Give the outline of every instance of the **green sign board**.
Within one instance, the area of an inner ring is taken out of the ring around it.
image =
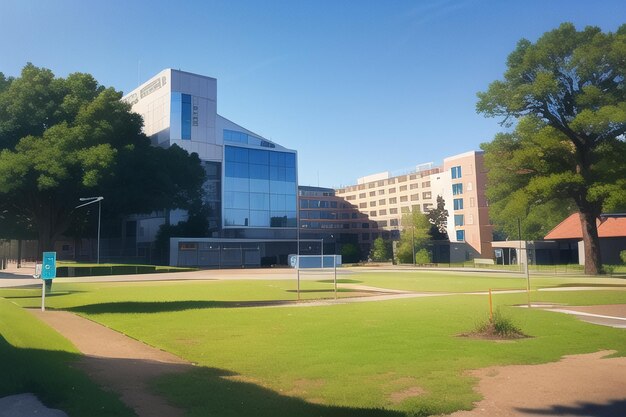
[[[41,277],[44,280],[51,280],[56,278],[56,252],[43,252],[43,259]]]

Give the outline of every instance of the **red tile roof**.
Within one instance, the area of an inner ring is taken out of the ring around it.
[[[579,213],[574,213],[564,220],[547,234],[544,239],[547,240],[570,239],[582,239],[582,229]],[[614,216],[606,215],[597,220],[598,233],[600,238],[617,237],[626,237],[626,216]]]

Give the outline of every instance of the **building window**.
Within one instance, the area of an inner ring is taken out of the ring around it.
[[[463,226],[464,224],[464,215],[454,215],[454,225],[457,226]]]
[[[185,94],[181,94],[181,139],[187,140],[191,140],[191,128],[192,116],[191,99],[191,95]]]
[[[369,223],[362,223],[362,228],[365,229],[369,228]]]
[[[386,200],[385,199],[381,199],[380,201],[379,199],[379,205],[384,205],[386,204]]]
[[[368,184],[368,188],[373,188],[375,187],[375,183],[373,182],[372,182]]]
[[[370,193],[369,191],[369,196],[372,197],[373,197],[377,194],[376,193],[375,191],[371,191]]]
[[[348,195],[346,198],[346,200],[351,201],[351,200],[355,200],[356,196],[354,195]]]
[[[401,213],[408,213],[410,212],[410,208],[408,206],[404,206],[402,207],[401,208]]]
[[[370,216],[375,216],[377,215],[377,211],[373,210],[375,211],[370,211]]]
[[[425,199],[431,199],[432,197],[432,193],[430,192],[423,192],[422,194],[422,198]]]
[[[392,215],[399,213],[398,212],[397,208],[390,208],[389,213]]]
[[[359,196],[359,198],[366,198],[366,193],[360,193]]]
[[[431,182],[429,181],[424,181],[426,182],[422,182],[422,187],[425,188],[429,187],[431,186]]]
[[[391,188],[387,191],[390,193],[394,193],[396,192],[396,188]]]
[[[397,198],[394,197],[389,199],[389,204],[396,204],[397,202]]]
[[[407,202],[408,200],[408,196],[401,196],[400,199],[401,202]]]
[[[362,236],[362,240],[365,241],[369,241],[369,233],[363,233]]]
[[[451,175],[452,179],[462,178],[461,166],[456,166],[451,168]]]
[[[412,194],[410,197],[411,201],[415,201],[419,200],[419,194]]]
[[[390,219],[390,226],[398,226],[399,222],[398,219]]]
[[[452,188],[453,195],[458,195],[463,194],[463,185],[461,184],[454,184],[453,183]]]
[[[401,186],[400,186],[399,190],[400,192],[405,191],[407,190],[407,186],[405,185]]]
[[[418,183],[414,183],[410,184],[410,189],[417,189],[419,185]]]
[[[365,208],[367,207],[367,203],[364,202],[359,204],[359,208]]]
[[[376,201],[371,201],[369,204],[370,207],[375,207],[376,205]]]
[[[453,200],[453,204],[454,210],[463,210],[463,200],[462,198],[458,198]]]
[[[385,190],[384,189],[380,189],[379,191],[378,189],[378,195],[383,195],[385,194]]]
[[[460,242],[466,241],[465,240],[465,234],[464,230],[457,230],[456,233],[456,240]]]
[[[384,209],[380,210],[379,211],[379,215],[382,216],[387,214],[386,210]]]
[[[387,220],[381,220],[383,221],[378,221],[377,224],[379,228],[386,227],[387,227],[388,223]]]
[[[423,205],[423,212],[426,213],[429,211],[432,206],[432,204],[428,203],[424,204]]]

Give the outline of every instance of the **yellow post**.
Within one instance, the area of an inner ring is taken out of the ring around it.
[[[492,291],[490,287],[489,292],[489,299],[490,317],[490,322],[493,322],[493,316],[492,299]]]

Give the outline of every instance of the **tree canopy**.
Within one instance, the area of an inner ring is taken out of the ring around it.
[[[412,212],[403,214],[401,221],[403,229],[400,236],[400,240],[396,246],[397,251],[396,255],[400,263],[413,263],[414,259],[414,253],[418,252],[423,248],[430,238],[429,232],[431,225],[427,216],[415,208]],[[422,255],[422,263],[429,263],[424,261]]]
[[[176,147],[164,149],[151,146],[149,139],[141,132],[143,122],[140,115],[131,112],[129,105],[121,101],[121,93],[101,85],[89,74],[75,73],[63,78],[55,77],[50,70],[27,64],[17,78],[7,78],[0,72],[0,205],[8,218],[22,219],[24,228],[31,227],[36,230],[43,250],[51,249],[53,244],[69,227],[75,216],[73,209],[78,203],[78,198],[99,195],[104,196],[103,210],[120,215],[174,208],[184,208],[199,198],[204,177],[204,171],[198,156]]]
[[[492,82],[487,91],[478,94],[477,112],[492,117],[501,117],[504,125],[514,129],[497,135],[491,143],[483,144],[486,165],[489,171],[487,193],[493,218],[497,225],[511,234],[512,224],[520,217],[525,227],[525,238],[540,237],[573,210],[580,212],[585,246],[585,272],[591,274],[597,274],[601,265],[596,220],[603,211],[623,210],[626,206],[626,147],[624,139],[626,128],[626,25],[621,26],[615,33],[603,33],[598,27],[587,27],[579,32],[571,23],[565,23],[542,36],[534,43],[523,38],[508,58],[504,79]]]
[[[447,231],[447,223],[449,215],[448,211],[445,207],[445,201],[442,196],[438,195],[437,198],[437,204],[435,208],[429,210],[427,217],[431,225],[429,232],[429,234],[433,240],[447,240],[449,239]]]

